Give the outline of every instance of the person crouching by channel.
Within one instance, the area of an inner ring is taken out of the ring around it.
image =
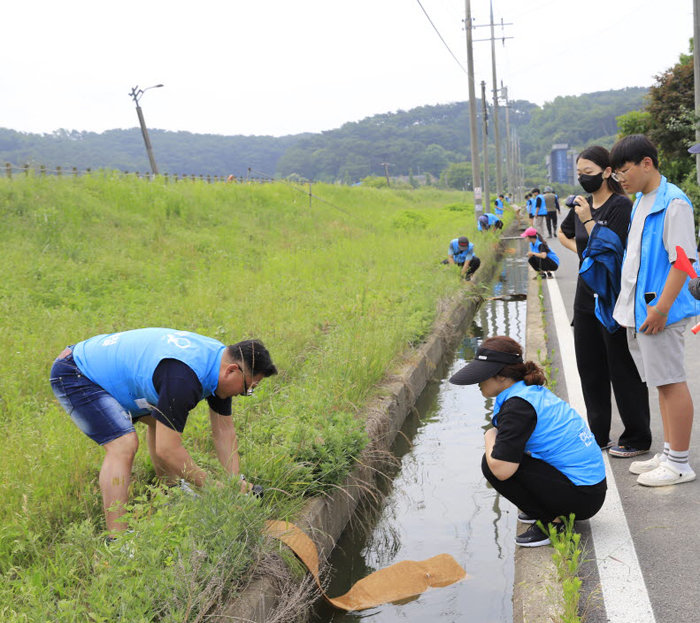
[[[487,231],[494,227],[494,229],[502,229],[503,223],[501,219],[494,214],[490,213],[485,213],[478,217],[477,222],[477,227],[478,231]]]
[[[544,387],[546,380],[542,369],[532,361],[523,362],[521,345],[507,335],[484,339],[473,360],[448,380],[455,385],[477,385],[485,398],[495,398],[492,420],[493,426],[484,434],[485,452],[482,459],[482,472],[494,489],[520,509],[519,520],[532,525],[515,539],[517,546],[534,547],[550,544],[550,538],[537,525],[537,520],[546,526],[551,522],[558,530],[562,526],[561,519],[574,513],[576,520],[585,520],[595,515],[604,503],[607,487],[602,453],[586,422],[571,406]]]
[[[558,269],[560,260],[554,251],[548,245],[538,233],[535,228],[531,227],[525,230],[520,236],[529,240],[529,249],[527,253],[528,258],[528,262],[534,270],[538,272],[538,276],[544,278],[553,278],[552,272]]]
[[[451,241],[448,248],[448,257],[446,263],[456,265],[461,268],[460,276],[466,280],[470,280],[475,271],[480,267],[481,260],[474,254],[474,246],[465,235]]]

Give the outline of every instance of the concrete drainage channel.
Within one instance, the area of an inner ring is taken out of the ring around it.
[[[480,473],[469,476],[479,486],[462,500],[464,482],[433,483],[428,478],[444,478],[444,474],[425,475],[426,481],[419,486],[433,487],[454,485],[449,504],[443,501],[445,512],[451,507],[466,516],[454,525],[462,525],[464,534],[456,534],[457,541],[449,543],[436,534],[434,539],[408,534],[405,541],[422,541],[427,549],[407,550],[388,562],[380,558],[371,560],[378,568],[406,558],[421,559],[443,552],[452,553],[467,570],[469,587],[466,593],[473,604],[464,603],[465,590],[460,585],[427,593],[428,609],[425,613],[410,603],[411,613],[396,611],[405,607],[389,605],[371,610],[359,615],[337,613],[320,606],[313,614],[285,610],[289,596],[280,597],[278,584],[268,577],[259,577],[239,597],[210,618],[215,621],[278,621],[303,620],[344,622],[368,616],[379,621],[404,620],[472,620],[525,621],[548,620],[552,612],[542,611],[544,602],[551,603],[552,564],[549,547],[516,555],[515,581],[513,585],[513,535],[515,531],[515,519],[511,504],[501,500],[500,505],[509,509],[501,512],[497,495],[479,480]],[[327,560],[356,510],[366,483],[373,481],[375,472],[391,472],[386,456],[406,419],[412,413],[400,438],[412,436],[422,425],[415,406],[436,401],[437,385],[430,382],[450,374],[449,364],[457,346],[462,345],[452,367],[461,365],[461,357],[470,357],[477,342],[486,334],[505,333],[527,343],[528,358],[546,354],[543,330],[530,330],[541,326],[539,301],[536,288],[530,288],[526,320],[523,302],[518,309],[517,319],[491,312],[485,319],[483,310],[477,314],[480,299],[454,300],[442,311],[431,336],[415,353],[400,373],[386,380],[384,396],[368,408],[367,429],[371,442],[343,487],[329,497],[311,500],[295,523],[315,541],[321,560]],[[442,464],[462,462],[470,470],[478,470],[483,447],[463,448],[475,440],[453,440],[443,439],[457,460],[441,459]],[[342,555],[336,554],[332,562],[333,569],[360,567],[359,577],[366,575],[364,563],[354,565],[342,556],[357,556],[362,542],[354,553],[348,543],[358,536],[351,531],[343,536]],[[481,416],[469,413],[468,421],[456,421],[459,430],[470,430],[480,438],[487,421],[482,397]],[[497,499],[488,508],[488,527],[483,520],[471,518],[472,508],[482,506],[479,495]],[[336,572],[336,586],[330,585],[329,594],[333,596],[347,590],[348,584],[360,578]],[[502,292],[505,269],[493,290],[494,298],[508,301],[517,298],[512,291]],[[499,262],[480,274],[478,282],[488,283],[501,266]],[[508,242],[507,250],[517,258],[525,254],[519,243]],[[484,549],[484,540],[498,551],[483,552],[484,560],[473,557],[473,550]],[[451,591],[445,612],[439,602],[441,591]],[[484,593],[490,585],[494,592],[491,598],[494,605],[485,605]],[[521,290],[528,285],[526,264],[519,271],[526,277],[516,286]],[[463,336],[477,315],[482,315],[481,324],[473,323],[471,338]],[[435,456],[437,448],[426,448],[427,454]],[[516,325],[528,330],[527,340]],[[500,577],[495,583],[488,578],[495,573]],[[365,514],[357,523],[366,524]],[[377,518],[376,505],[370,514]],[[492,570],[490,558],[497,559]],[[475,595],[481,607],[473,603]],[[491,528],[483,534],[478,530]]]

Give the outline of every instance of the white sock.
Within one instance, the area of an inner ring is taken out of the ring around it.
[[[664,448],[660,458],[660,461],[664,461],[668,460],[668,458],[670,450],[670,443],[666,442],[664,442]]]
[[[688,461],[689,455],[689,450],[684,451],[680,451],[669,449],[668,459],[669,463],[673,465],[677,469],[682,472],[686,472],[691,471]]]

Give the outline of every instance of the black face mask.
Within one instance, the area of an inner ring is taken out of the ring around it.
[[[578,177],[578,181],[581,186],[586,192],[591,193],[598,191],[602,185],[603,181],[603,175],[601,171],[599,174],[593,175],[582,174]]]

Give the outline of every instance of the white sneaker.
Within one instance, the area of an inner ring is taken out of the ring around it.
[[[681,471],[669,461],[664,461],[657,468],[645,473],[640,474],[637,481],[641,485],[653,487],[679,484],[695,480],[696,476],[695,472],[689,468],[689,471]]]
[[[634,474],[642,474],[654,470],[667,461],[663,454],[657,453],[653,458],[646,460],[632,461],[629,467],[629,471]]]

